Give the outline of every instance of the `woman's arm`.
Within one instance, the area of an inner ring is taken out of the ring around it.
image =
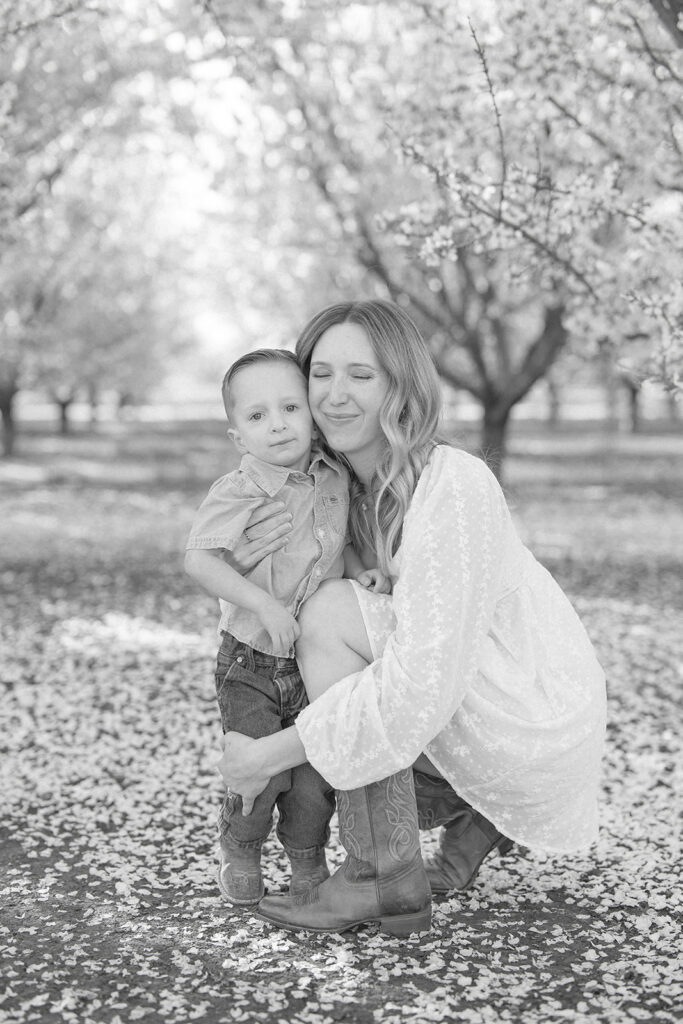
[[[337,789],[351,789],[376,781],[410,765],[455,714],[478,671],[481,651],[494,614],[510,526],[509,516],[499,484],[481,461],[456,450],[437,449],[422,475],[404,526],[399,580],[395,588],[393,606],[397,623],[381,657],[366,668],[340,680],[301,712],[295,724],[310,763]],[[334,617],[330,615],[328,628],[334,628]]]
[[[296,729],[292,726],[277,733],[258,739],[252,739],[236,732],[229,732],[225,735],[224,752],[217,766],[228,788],[240,794],[243,802],[242,813],[245,817],[251,813],[255,799],[265,788],[271,778],[280,772],[304,763],[308,759]]]
[[[242,575],[256,566],[264,557],[285,546],[292,528],[292,516],[283,502],[266,500],[262,505],[253,511],[244,531],[234,545],[231,551],[225,553],[224,560]]]

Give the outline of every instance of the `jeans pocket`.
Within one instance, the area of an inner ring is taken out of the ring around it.
[[[278,688],[280,699],[281,714],[283,721],[295,718],[302,709],[308,705],[308,699],[301,675],[297,672],[275,676],[275,682]]]
[[[229,657],[221,656],[220,651],[217,661],[216,670],[214,675],[215,681],[216,696],[222,723],[223,732],[229,731],[233,717],[231,710],[232,702],[230,692],[236,678],[243,668],[243,664],[235,657]]]

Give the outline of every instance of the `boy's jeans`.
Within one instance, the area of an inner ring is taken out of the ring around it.
[[[265,790],[257,798],[250,816],[242,816],[242,797],[227,793],[219,817],[220,841],[244,848],[259,848],[272,827],[274,805],[279,811],[277,834],[286,852],[297,857],[312,857],[323,850],[329,837],[329,822],[335,807],[334,790],[310,764],[304,764],[274,776]],[[309,703],[296,661],[259,652],[224,632],[218,655],[215,675],[217,696],[224,733],[233,729],[256,739],[277,732],[293,724],[297,714]]]

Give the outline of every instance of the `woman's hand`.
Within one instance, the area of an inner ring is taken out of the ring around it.
[[[292,527],[291,523],[292,517],[283,502],[266,500],[261,506],[254,510],[243,534],[233,549],[224,556],[229,564],[242,575],[254,567],[267,555],[285,546]]]
[[[227,732],[224,738],[224,752],[218,764],[218,768],[229,790],[242,797],[242,815],[247,816],[251,813],[255,798],[267,787],[271,776],[265,772],[259,757],[259,739],[253,739],[236,732]]]

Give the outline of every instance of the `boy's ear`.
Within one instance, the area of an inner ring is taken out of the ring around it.
[[[246,446],[240,434],[237,429],[233,427],[229,427],[227,431],[227,435],[232,440],[240,454],[246,454],[247,450]]]

